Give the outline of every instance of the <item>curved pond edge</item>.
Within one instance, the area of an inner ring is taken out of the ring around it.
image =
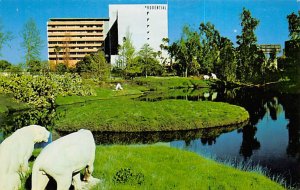
[[[246,121],[236,124],[221,126],[209,128],[205,128],[186,130],[162,131],[155,131],[133,132],[125,132],[103,131],[92,131],[97,145],[126,144],[152,144],[160,142],[168,142],[176,140],[184,140],[188,142],[191,139],[201,138],[209,140],[215,139],[223,133],[231,132],[232,131],[243,127],[248,124],[248,119]],[[76,131],[64,131],[55,129],[59,136],[63,136]]]

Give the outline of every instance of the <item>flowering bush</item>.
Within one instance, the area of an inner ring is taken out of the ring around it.
[[[87,86],[83,85],[82,80],[80,76],[76,74],[70,74],[68,73],[64,75],[49,74],[48,76],[42,76],[22,75],[20,76],[16,75],[4,76],[0,76],[0,92],[7,93],[11,93],[15,99],[29,104],[35,107],[53,107],[55,102],[55,98],[60,95],[62,96],[73,95],[79,95],[81,96],[92,95],[95,93]]]

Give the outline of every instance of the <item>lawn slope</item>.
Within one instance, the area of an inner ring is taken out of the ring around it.
[[[206,190],[210,189],[235,190],[279,190],[284,188],[262,175],[252,172],[244,172],[202,157],[197,154],[172,148],[160,146],[111,146],[107,147],[98,145],[96,153],[94,176],[103,180],[101,187],[96,189],[105,189],[109,190],[126,189],[173,189]]]

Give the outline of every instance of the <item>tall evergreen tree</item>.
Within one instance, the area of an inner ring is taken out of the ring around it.
[[[298,15],[294,13],[294,12],[287,16],[289,28],[289,36],[291,40],[299,40],[300,38],[300,11],[298,11]]]
[[[217,73],[220,78],[221,79],[227,81],[235,81],[236,77],[236,56],[235,49],[232,42],[227,38],[222,37],[221,39],[220,58],[220,67]]]
[[[149,44],[144,44],[140,51],[138,53],[139,57],[140,55],[140,60],[142,64],[142,69],[144,74],[145,72],[146,79],[150,71],[151,67],[151,63],[152,63],[155,58],[156,60],[156,54],[153,49]]]
[[[220,41],[221,37],[219,32],[215,29],[214,25],[209,22],[205,24],[201,23],[199,28],[200,32],[201,42],[202,48],[200,59],[201,69],[201,73],[205,73],[207,74],[212,72],[217,73],[218,73],[219,68],[220,45]]]
[[[242,11],[241,18],[242,34],[237,36],[237,43],[238,45],[237,50],[238,54],[237,59],[238,57],[237,68],[237,77],[240,81],[245,82],[252,82],[261,78],[261,69],[263,65],[264,59],[264,54],[259,49],[257,44],[257,40],[256,36],[254,32],[257,27],[260,21],[252,17],[250,11],[243,8],[243,13]]]

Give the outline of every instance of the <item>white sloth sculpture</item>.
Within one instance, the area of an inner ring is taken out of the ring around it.
[[[34,149],[34,144],[38,142],[47,142],[50,134],[51,133],[45,129],[47,128],[36,125],[30,125],[17,130],[10,136],[3,141],[0,145],[0,190],[18,190],[21,184],[20,178],[20,174],[24,175],[29,169],[28,165],[28,161],[31,156]]]
[[[32,190],[44,190],[47,185],[49,180],[48,176],[50,176],[56,181],[57,185],[57,190],[68,190],[72,183],[72,178],[75,189],[81,189],[80,171],[85,168],[85,173],[84,180],[89,182],[93,169],[93,165],[95,157],[95,142],[92,133],[88,130],[82,129],[77,132],[72,133],[61,138],[53,142],[43,149],[42,151],[35,161],[33,166],[32,175]]]

